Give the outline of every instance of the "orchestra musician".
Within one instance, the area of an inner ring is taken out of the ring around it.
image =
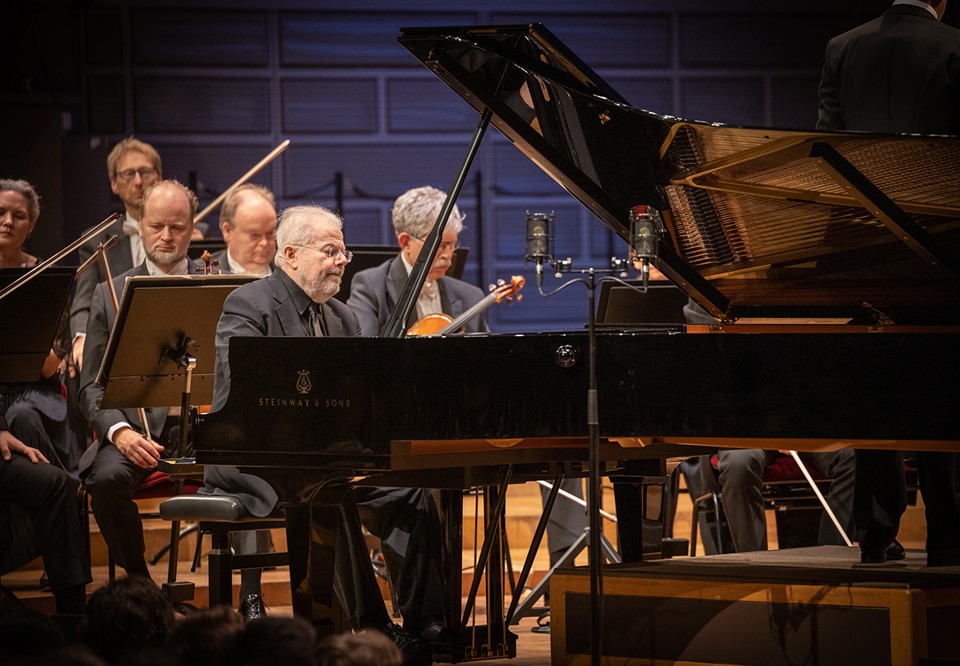
[[[165,408],[143,409],[153,438],[148,440],[135,409],[104,409],[100,407],[105,388],[96,380],[116,314],[108,286],[104,281],[94,291],[86,331],[87,341],[81,375],[80,408],[98,438],[82,455],[80,467],[81,476],[91,497],[91,504],[111,556],[129,574],[149,575],[145,559],[143,529],[133,497],[138,484],[154,470],[171,429],[179,420]],[[138,275],[186,275],[196,270],[186,255],[193,229],[198,200],[193,192],[175,180],[163,180],[146,189],[142,196],[137,233],[143,240],[144,259],[134,267],[113,279],[117,295],[121,294],[126,277]],[[142,180],[139,171],[133,181]]]
[[[865,131],[879,133],[914,133],[960,135],[960,31],[940,22],[946,10],[946,0],[896,0],[881,16],[834,38],[827,44],[819,91],[818,129]],[[881,564],[888,559],[887,548],[895,539],[907,501],[901,451],[856,450],[855,521],[860,533],[861,563]],[[927,528],[927,566],[960,566],[960,500],[957,488],[957,453],[917,452],[920,491],[924,499]]]
[[[60,388],[59,369],[68,347],[56,342],[43,366],[39,382],[0,386],[0,573],[17,568],[41,554],[55,599],[57,615],[78,616],[84,612],[86,584],[91,580],[85,554],[76,479],[64,469],[63,459],[72,460],[75,474],[78,454],[75,440],[66,425],[66,405]],[[38,195],[30,183],[23,180],[0,179],[0,268],[28,268],[36,265],[38,258],[23,251],[24,243],[35,228],[40,212]],[[61,333],[66,333],[66,322],[61,320]]]
[[[78,251],[79,260],[81,264],[95,252],[100,244],[113,236],[117,236],[119,243],[106,254],[111,275],[116,276],[140,265],[144,259],[143,242],[138,232],[141,204],[145,190],[162,179],[162,162],[159,154],[152,145],[129,136],[117,144],[108,155],[107,168],[112,192],[120,198],[124,208],[123,217],[101,234],[84,244]],[[96,286],[108,278],[101,263],[97,263],[78,275],[71,308],[71,332],[74,338],[73,362],[78,371],[82,371],[86,327]]]
[[[235,336],[359,336],[361,328],[354,312],[335,299],[345,266],[353,256],[344,247],[341,218],[322,206],[299,206],[283,210],[277,230],[276,272],[265,278],[243,285],[228,295],[217,329],[213,411],[222,408],[230,391],[229,339]],[[403,650],[406,663],[419,663],[430,658],[429,642],[420,637],[425,622],[443,614],[439,567],[434,559],[440,551],[438,520],[430,514],[428,499],[420,490],[361,488],[353,490],[366,527],[383,542],[397,591],[406,631],[400,629],[390,619],[379,590],[367,551],[348,547],[339,551],[336,560],[337,590],[354,629],[377,629],[389,635]],[[279,498],[268,482],[231,466],[205,466],[205,484],[210,492],[238,495],[252,515],[267,516],[273,511]],[[340,526],[348,542],[363,544],[359,521]],[[357,514],[346,509],[340,516],[348,521]],[[426,606],[429,600],[436,600],[436,608]]]
[[[432,187],[426,186],[412,189],[399,196],[392,209],[392,222],[400,250],[398,255],[376,267],[357,272],[352,279],[348,304],[357,315],[364,336],[377,336],[392,315],[408,277],[424,245],[424,241],[432,229],[446,197],[445,193]],[[418,297],[416,311],[411,313],[406,327],[413,326],[416,320],[430,314],[443,313],[455,318],[485,297],[482,290],[461,280],[444,275],[452,265],[454,254],[459,245],[458,237],[463,228],[464,215],[454,206],[443,232],[439,248]],[[485,318],[481,314],[465,324],[465,332],[489,331]]]
[[[220,227],[226,248],[212,255],[213,262],[223,273],[240,274],[251,274],[265,278],[273,272],[273,261],[276,250],[276,235],[277,219],[274,194],[259,184],[247,183],[234,188],[225,198],[220,208]]]
[[[391,214],[393,226],[400,249],[400,254],[376,267],[357,272],[351,282],[348,304],[358,316],[364,336],[376,336],[392,316],[401,293],[426,238],[437,220],[446,198],[445,192],[430,186],[409,189],[396,199]],[[445,275],[451,265],[465,217],[455,204],[447,221],[438,250],[419,295],[415,314],[412,311],[406,327],[414,326],[416,320],[436,312],[455,318],[484,298],[483,290],[461,280]],[[555,504],[547,529],[548,545],[551,567],[561,558],[586,528],[586,514],[582,507],[561,495]],[[465,324],[465,332],[487,332],[490,328],[481,314]],[[576,478],[563,481],[561,489],[579,498],[583,497],[582,482]],[[550,490],[544,487],[541,492],[544,502]]]
[[[270,190],[258,184],[247,183],[230,190],[224,199],[220,211],[220,226],[226,248],[214,254],[211,263],[224,273],[237,274],[251,274],[260,277],[267,277],[273,272],[276,249],[277,216],[274,195]],[[261,593],[262,570],[258,569],[243,569],[241,573],[239,613],[245,622],[261,617],[266,614]],[[232,533],[231,538],[234,550],[238,554],[249,554],[271,550],[273,545],[270,530],[249,530]],[[216,492],[210,484],[206,492]],[[215,483],[213,476],[209,483]]]

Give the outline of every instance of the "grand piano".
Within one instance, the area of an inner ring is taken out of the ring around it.
[[[224,408],[196,420],[195,446],[199,462],[240,465],[266,477],[277,487],[288,511],[314,501],[319,488],[334,479],[361,478],[368,483],[455,488],[571,472],[656,476],[665,457],[720,446],[813,450],[839,447],[959,450],[960,435],[955,413],[960,354],[960,138],[789,131],[688,121],[634,108],[542,25],[403,29],[398,41],[481,114],[481,131],[488,121],[625,242],[630,242],[629,210],[643,204],[659,212],[657,268],[707,314],[706,323],[671,329],[636,329],[428,338],[350,339],[231,339],[232,389]],[[459,645],[445,656],[449,661],[511,655],[511,636],[501,624],[477,643]],[[596,343],[597,457],[589,461],[590,340]],[[641,557],[659,549],[658,539],[621,534],[622,543],[643,540],[632,552]],[[296,604],[309,574],[305,565],[291,568]],[[315,591],[302,608],[312,613],[332,599]],[[290,531],[291,549],[307,549],[305,542]],[[460,604],[459,587],[451,593],[451,603]],[[462,623],[453,610],[447,624]]]

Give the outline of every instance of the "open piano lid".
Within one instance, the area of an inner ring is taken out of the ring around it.
[[[775,318],[829,319],[865,323],[928,324],[960,323],[960,137],[774,130],[684,120],[634,108],[541,24],[510,26],[404,28],[397,40],[478,111],[491,110],[493,124],[534,162],[625,240],[629,240],[629,209],[642,203],[659,209],[664,223],[657,267],[713,315],[724,321]],[[811,117],[816,111],[816,100],[810,99]]]

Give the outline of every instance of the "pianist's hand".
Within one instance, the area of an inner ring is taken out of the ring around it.
[[[143,468],[155,468],[164,447],[157,443],[146,439],[131,428],[126,427],[121,429],[114,434],[114,445],[132,462],[136,465]]]

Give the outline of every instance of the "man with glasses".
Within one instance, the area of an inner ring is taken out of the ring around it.
[[[397,199],[392,210],[392,220],[400,250],[398,255],[379,266],[355,273],[351,283],[348,304],[357,315],[364,336],[377,336],[388,321],[394,310],[411,271],[424,245],[424,240],[433,228],[446,197],[445,193],[433,187],[426,186],[408,190]],[[458,237],[463,228],[464,216],[455,205],[444,229],[440,246],[421,289],[415,310],[411,311],[407,327],[428,314],[443,313],[455,318],[484,298],[484,292],[477,287],[446,275],[453,262],[454,253],[459,246]],[[465,332],[487,331],[488,327],[482,314],[465,324]]]
[[[276,250],[276,238],[277,218],[274,195],[266,188],[260,185],[248,183],[233,189],[223,201],[220,213],[220,224],[222,235],[227,247],[213,255],[214,264],[221,272],[236,274],[251,274],[260,277],[269,276],[273,271],[273,261]]]
[[[346,264],[352,259],[352,253],[344,247],[341,218],[322,206],[297,206],[282,211],[277,231],[276,270],[270,276],[241,286],[227,297],[217,328],[213,411],[225,405],[230,388],[229,341],[234,336],[333,337],[360,336],[360,327],[355,314],[344,304],[332,297],[338,292]],[[414,489],[357,488],[354,492],[363,523],[387,545],[396,543],[397,554],[390,561],[399,564],[394,581],[406,621],[421,620],[426,598],[438,600],[432,613],[442,614],[439,566],[434,559],[439,553],[439,523],[422,491]],[[403,649],[406,663],[429,663],[429,643],[421,638],[422,622],[410,626],[408,634],[391,622],[366,553],[346,548],[336,560],[337,590],[343,594],[342,602],[355,629],[377,629],[389,635]],[[237,495],[252,515],[263,517],[273,512],[278,499],[275,490],[264,480],[233,467],[206,465],[204,493]],[[241,614],[247,622],[265,614],[260,590],[245,588],[241,579]],[[347,525],[349,538],[362,544],[359,524]],[[416,553],[406,553],[407,544],[416,544]]]
[[[141,204],[145,190],[162,179],[162,165],[160,155],[153,146],[133,137],[128,137],[116,145],[108,155],[107,166],[112,192],[119,197],[124,207],[123,217],[101,234],[87,242],[79,250],[79,262],[83,262],[95,252],[99,245],[115,235],[119,241],[108,251],[106,255],[111,274],[115,277],[142,263],[144,259],[143,243],[138,231]],[[77,372],[81,372],[87,322],[95,289],[98,284],[105,281],[107,277],[102,264],[98,261],[77,277],[75,292],[71,306],[71,332],[74,339],[72,358]]]
[[[398,255],[379,266],[355,273],[351,283],[348,304],[358,316],[364,336],[377,336],[392,316],[411,270],[424,246],[424,240],[434,227],[447,196],[443,191],[429,185],[409,190],[396,199],[392,212],[392,220],[400,250]],[[439,248],[406,326],[410,327],[419,319],[434,313],[443,313],[455,318],[484,298],[484,292],[477,287],[445,275],[452,263],[465,217],[455,204],[446,223]],[[586,528],[586,511],[575,501],[561,496],[556,503],[548,523],[547,534],[551,566],[557,564]],[[560,489],[577,498],[583,499],[582,482],[578,479],[566,479]],[[490,331],[482,314],[465,324],[466,333]],[[543,487],[542,498],[545,503],[550,491]]]

